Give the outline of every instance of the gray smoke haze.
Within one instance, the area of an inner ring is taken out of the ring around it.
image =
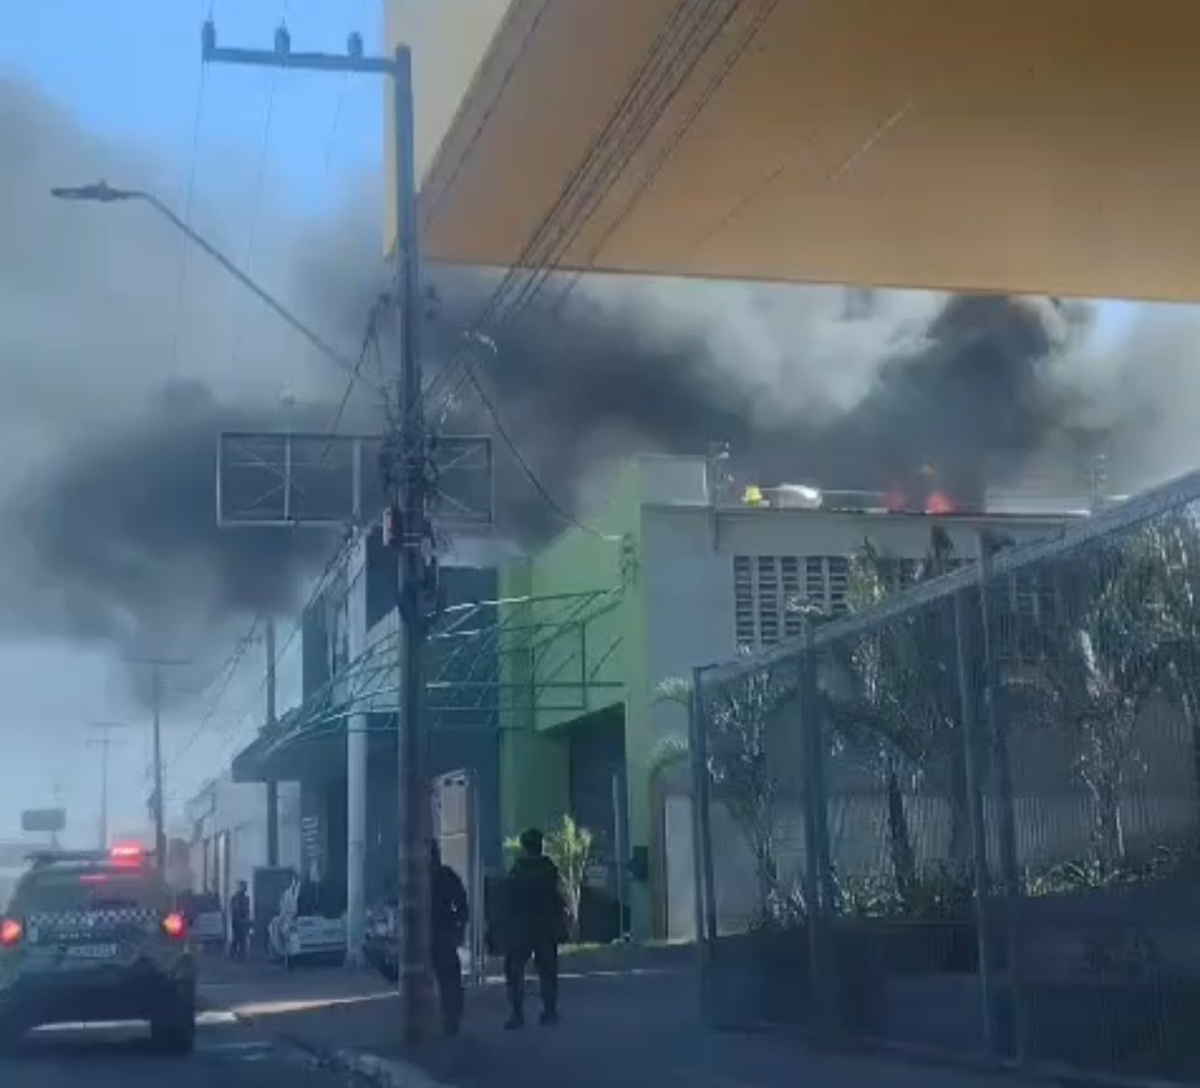
[[[67,204],[50,199],[50,187],[97,180],[150,190],[183,210],[185,181],[139,147],[94,137],[44,95],[25,83],[0,77],[0,127],[6,151],[0,159],[0,426],[5,434],[0,469],[0,587],[4,602],[0,638],[91,638],[123,652],[151,647],[177,657],[227,638],[227,626],[260,609],[284,611],[295,603],[301,575],[323,560],[332,545],[318,534],[217,529],[214,496],[216,435],[223,429],[328,428],[347,380],[202,255],[192,251],[181,290],[183,243],[179,234],[141,205]],[[265,202],[289,224],[282,233],[261,217],[252,273],[351,356],[357,351],[377,267],[334,236],[333,230],[356,222],[309,222],[268,191]],[[192,211],[196,228],[245,264],[255,171],[231,154]],[[326,305],[319,285],[304,278],[317,265],[362,305]],[[345,426],[376,426],[374,406],[360,394],[348,406]]]
[[[213,483],[215,438],[221,429],[325,428],[345,379],[198,256],[189,265],[178,360],[172,362],[180,263],[180,238],[140,208],[65,207],[47,199],[49,186],[102,177],[172,195],[181,180],[139,149],[97,140],[28,86],[0,80],[0,127],[7,144],[0,166],[0,359],[3,369],[0,546],[4,636],[87,638],[118,646],[224,640],[231,620],[262,610],[286,612],[331,549],[328,536],[216,528]],[[883,488],[912,483],[924,463],[937,463],[947,490],[969,503],[984,483],[1017,480],[1036,461],[1068,462],[1082,450],[1109,448],[1127,487],[1188,466],[1198,449],[1188,410],[1197,382],[1197,319],[1190,310],[1157,312],[1118,351],[1098,355],[1089,345],[1089,307],[1040,299],[943,297],[921,293],[878,292],[860,298],[841,290],[607,279],[583,281],[565,298],[557,283],[512,323],[492,331],[498,350],[474,356],[522,450],[559,503],[584,507],[618,459],[638,451],[700,453],[712,441],[730,442],[740,470],[761,482],[814,482],[830,488]],[[375,193],[354,192],[342,213],[315,224],[296,213],[287,232],[259,247],[253,270],[328,338],[353,355],[387,271],[380,265]],[[491,274],[430,269],[440,301],[426,333],[431,370],[455,354],[496,282]],[[501,532],[531,545],[563,525],[500,449],[497,519]],[[231,160],[223,188],[196,210],[196,226],[235,254],[246,233],[245,166]],[[489,429],[469,389],[447,418],[455,430]],[[380,417],[370,392],[352,400],[345,429],[375,428]]]

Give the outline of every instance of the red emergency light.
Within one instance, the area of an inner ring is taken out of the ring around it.
[[[111,860],[118,865],[126,865],[136,867],[141,865],[145,858],[145,849],[139,844],[130,843],[114,845],[110,851]]]

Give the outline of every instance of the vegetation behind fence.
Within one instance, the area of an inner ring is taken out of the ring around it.
[[[1045,542],[1013,548],[998,527],[980,536],[977,555],[957,556],[935,523],[926,557],[905,586],[897,586],[894,562],[866,540],[851,562],[846,612],[833,617],[789,601],[806,619],[805,638],[696,675],[691,743],[700,851],[700,928],[724,1019],[806,1019],[821,1029],[1031,1062],[1054,1061],[1112,1072],[1200,1078],[1200,1050],[1187,1036],[1200,1006],[1200,803],[1200,660],[1200,472],[1107,511]]]

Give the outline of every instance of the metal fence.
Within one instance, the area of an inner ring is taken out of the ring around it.
[[[1043,543],[1010,547],[1001,528],[980,534],[977,556],[955,556],[936,527],[916,585],[895,591],[881,575],[887,559],[866,547],[852,560],[847,612],[831,617],[809,612],[804,639],[694,674],[690,742],[699,859],[696,895],[709,1014],[727,1026],[774,1021],[818,1033],[1032,1064],[1050,1063],[1114,1074],[1200,1079],[1200,774],[1200,477],[1198,472],[1086,520]]]

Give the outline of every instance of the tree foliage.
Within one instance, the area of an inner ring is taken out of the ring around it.
[[[932,758],[949,744],[953,753],[957,718],[945,609],[921,609],[872,628],[836,646],[833,653],[837,682],[827,686],[823,703],[836,751],[863,766],[884,790],[889,853],[896,890],[903,904],[918,896],[918,866],[904,797],[927,772]],[[850,560],[846,604],[851,613],[869,610],[903,587],[897,561],[881,552],[868,538]],[[925,560],[913,574],[913,584],[944,574],[954,563],[953,549],[944,531],[934,528]],[[951,857],[965,844],[965,784],[951,791]]]
[[[1127,849],[1121,802],[1129,783],[1143,768],[1136,730],[1149,703],[1156,695],[1174,696],[1186,720],[1196,729],[1197,677],[1194,661],[1196,636],[1200,636],[1200,537],[1194,517],[1182,512],[1143,526],[1063,563],[1053,574],[1059,588],[1057,614],[1041,623],[1038,653],[1010,668],[1006,686],[1024,698],[1025,717],[1031,724],[1069,730],[1074,750],[1073,771],[1092,801],[1092,842],[1097,860],[1109,867],[1123,863]]]
[[[768,920],[778,887],[778,845],[781,768],[772,747],[772,732],[782,713],[798,694],[798,679],[787,667],[750,668],[733,680],[702,694],[702,708],[707,750],[707,769],[714,797],[722,805],[746,841],[754,860],[758,901],[761,917]],[[692,706],[691,681],[684,678],[667,678],[657,686],[657,699]],[[659,743],[664,753],[677,756],[688,749],[683,738],[672,738],[670,743]]]

